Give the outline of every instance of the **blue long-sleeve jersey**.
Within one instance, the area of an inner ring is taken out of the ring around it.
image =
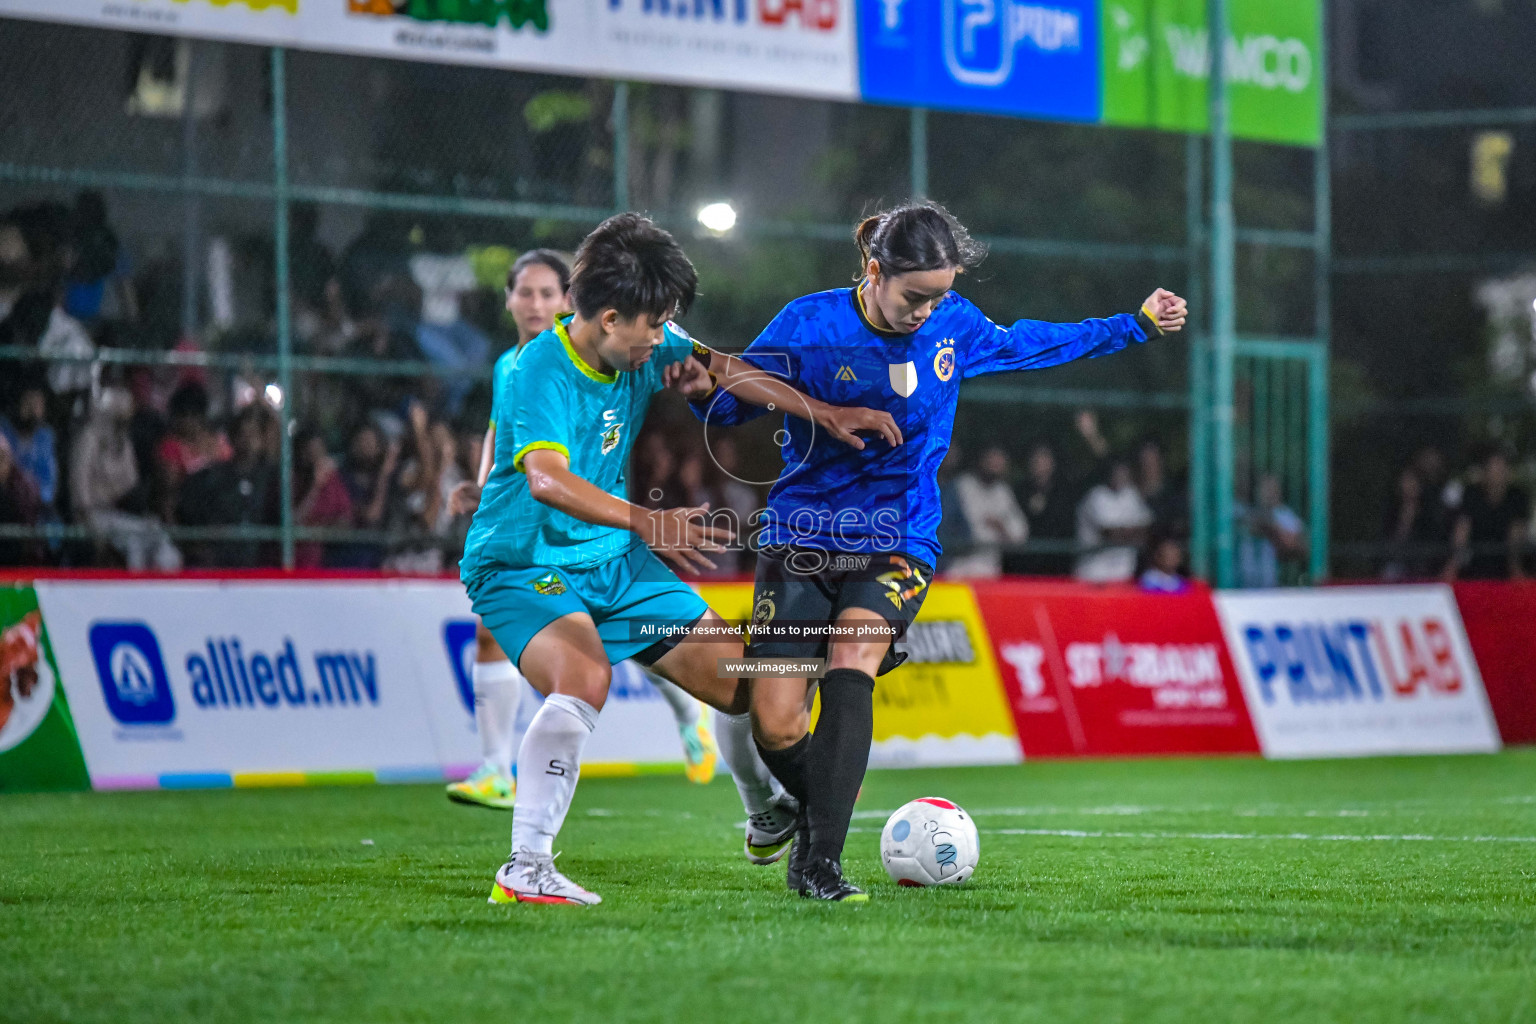
[[[867,407],[889,411],[902,431],[904,443],[894,448],[876,436],[859,452],[796,416],[786,415],[781,445],[785,468],[772,489],[759,544],[794,545],[851,553],[904,553],[934,564],[942,548],[936,538],[942,510],[936,473],[950,445],[961,381],[986,374],[1037,369],[1112,353],[1147,337],[1134,315],[1122,315],[1067,325],[1022,319],[1008,328],[992,322],[970,302],[950,292],[918,331],[903,335],[879,330],[867,320],[856,290],[846,287],[802,297],[788,304],[741,356],[745,361],[792,384],[804,393],[834,405]],[[767,411],[738,401],[722,388],[690,407],[705,424],[732,425],[746,422]]]

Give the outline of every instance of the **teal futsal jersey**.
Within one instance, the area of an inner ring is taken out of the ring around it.
[[[522,460],[531,451],[547,449],[565,453],[572,473],[615,496],[628,501],[627,469],[632,445],[644,421],[652,395],[661,388],[664,368],[687,358],[695,344],[684,330],[668,322],[661,342],[647,363],[636,370],[605,374],[585,364],[573,348],[567,330],[568,316],[525,345],[506,374],[498,360],[493,405],[496,430],[494,465],[467,537],[460,578],[469,586],[493,571],[541,566],[582,570],[612,561],[643,542],[632,532],[587,523],[535,500],[528,487]]]

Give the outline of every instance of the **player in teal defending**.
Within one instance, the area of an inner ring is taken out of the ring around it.
[[[570,289],[575,312],[530,342],[518,357],[501,408],[493,467],[467,540],[460,571],[475,611],[528,681],[547,698],[529,726],[519,752],[511,858],[497,873],[490,901],[592,904],[601,900],[553,868],[553,843],[574,797],[582,750],[607,695],[612,664],[633,657],[720,711],[738,715],[747,710],[747,687],[736,678],[718,678],[718,662],[743,655],[740,638],[657,555],[690,572],[712,565],[707,555],[729,537],[707,521],[708,507],[650,510],[627,502],[626,465],[652,396],[696,359],[741,400],[798,415],[844,443],[863,449],[860,431],[877,433],[892,445],[902,440],[889,413],[830,406],[693,341],[667,318],[685,312],[696,294],[697,272],[672,237],[638,214],[620,214],[606,221],[587,237],[577,253]]]
[[[476,625],[476,657],[472,669],[475,722],[483,760],[468,777],[448,784],[447,798],[459,803],[511,811],[515,796],[514,762],[521,735],[518,729],[522,698],[528,688],[525,680],[481,622]],[[557,315],[569,309],[569,268],[563,256],[548,249],[533,249],[519,256],[507,273],[506,307],[514,322],[519,342],[496,361],[495,382],[509,375],[522,346],[553,326]],[[712,734],[702,718],[698,702],[662,678],[647,672],[648,678],[671,710],[678,725],[687,779],[705,785],[714,777],[719,751]],[[449,497],[450,510],[456,515],[474,511],[493,466],[497,411],[493,401],[492,418],[486,433],[477,480],[461,483]],[[756,812],[749,808],[749,822],[767,818],[772,826],[780,817],[766,804]],[[755,750],[733,751],[738,756],[755,755]],[[507,399],[503,387],[492,398]],[[770,829],[770,834],[777,840],[781,830]],[[749,736],[738,746],[750,746]]]

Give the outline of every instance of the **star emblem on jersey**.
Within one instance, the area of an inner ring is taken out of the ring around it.
[[[606,428],[601,435],[601,455],[607,455],[619,446],[621,431],[624,425],[621,421]]]
[[[533,587],[538,594],[550,596],[555,596],[565,594],[567,589],[563,581],[557,573],[549,572],[533,582]]]
[[[835,379],[839,381],[850,382],[856,382],[858,379],[849,365],[845,365],[840,367],[835,375]]]
[[[893,390],[900,396],[904,398],[910,397],[918,387],[918,378],[916,365],[911,360],[901,364],[889,364],[889,379]]]
[[[940,381],[947,382],[951,379],[955,368],[955,357],[952,345],[946,345],[937,352],[934,361],[934,371]]]

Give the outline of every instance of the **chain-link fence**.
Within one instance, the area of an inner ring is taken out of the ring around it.
[[[7,417],[40,391],[52,432],[53,486],[0,527],[1,561],[83,565],[331,566],[433,571],[450,568],[466,522],[444,509],[453,482],[473,477],[489,405],[489,365],[516,338],[501,293],[510,260],[534,246],[569,251],[597,221],[618,208],[646,209],[681,237],[701,272],[701,298],[687,323],[692,333],[726,350],[745,346],[789,298],[850,282],[857,267],[850,229],[858,216],[918,194],[944,201],[992,248],[989,259],[959,287],[994,318],[1078,319],[1131,309],[1157,285],[1199,295],[1203,262],[1204,146],[1184,136],[300,52],[0,20],[0,210],[10,210],[0,252],[6,316],[0,347]],[[1079,544],[1078,498],[1123,460],[1174,538],[1188,527],[1190,347],[1164,343],[1100,361],[968,386],[955,433],[962,471],[995,446],[1013,460],[1003,470],[1034,525],[1028,547],[1006,543],[1013,567],[1066,571]],[[1271,336],[1312,336],[1316,258],[1311,151],[1238,143],[1238,329]],[[652,419],[678,464],[688,460],[698,431],[679,403],[661,402]],[[740,434],[740,458],[768,479],[778,458],[769,427]],[[729,202],[740,219],[724,236],[703,229],[694,214],[712,202]],[[17,457],[46,462],[23,429]],[[664,475],[665,465],[635,466],[636,479]]]

